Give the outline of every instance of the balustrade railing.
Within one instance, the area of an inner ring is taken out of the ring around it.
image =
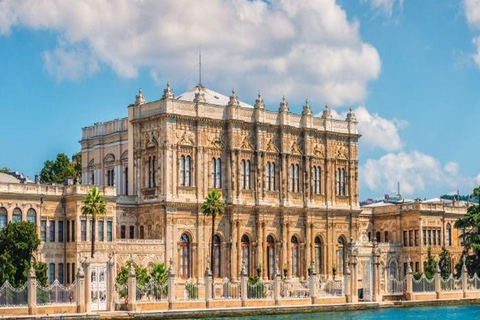
[[[8,281],[4,281],[6,282],[0,287],[0,307],[24,306],[28,305],[28,290],[26,282],[22,287],[18,288],[13,287]]]
[[[144,285],[137,284],[136,293],[136,300],[141,302],[142,301],[162,301],[167,300],[168,296],[168,284],[161,284],[157,282],[152,279]]]
[[[430,279],[428,279],[423,273],[422,276],[417,280],[413,278],[412,281],[412,288],[413,292],[418,293],[431,292],[435,292],[435,280],[434,278]]]
[[[404,294],[405,292],[405,280],[399,280],[394,277],[390,277],[388,280],[387,285],[387,292],[392,295],[399,294]]]
[[[240,283],[232,283],[229,278],[224,278],[222,282],[223,283],[220,283],[214,284],[213,298],[216,299],[240,299],[241,295],[240,294]]]
[[[67,286],[62,285],[57,279],[52,284],[45,287],[37,284],[37,288],[36,292],[37,296],[37,305],[61,304],[72,303],[76,303],[76,284],[75,282]]]

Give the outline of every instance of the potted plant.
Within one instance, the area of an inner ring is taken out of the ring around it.
[[[257,263],[256,267],[257,277],[260,277],[261,275],[262,269],[262,265],[261,263]]]

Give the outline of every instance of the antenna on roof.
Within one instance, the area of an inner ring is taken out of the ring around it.
[[[198,85],[201,86],[202,86],[201,70],[201,43],[199,46],[199,81]]]
[[[397,182],[397,194],[400,198],[400,182]]]

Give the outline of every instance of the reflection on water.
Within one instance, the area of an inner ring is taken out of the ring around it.
[[[431,307],[425,308],[399,308],[381,309],[357,311],[339,312],[308,313],[296,314],[268,315],[260,315],[244,317],[208,318],[212,320],[308,320],[312,319],[319,320],[368,320],[372,319],[377,320],[420,320],[424,319],[433,320],[441,319],[446,320],[471,320],[480,319],[480,306],[474,305],[470,306]]]

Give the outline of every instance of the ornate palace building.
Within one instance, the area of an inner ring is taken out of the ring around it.
[[[209,259],[211,219],[202,215],[201,206],[207,193],[214,187],[220,191],[226,204],[226,212],[215,224],[213,275],[217,278],[228,277],[235,280],[239,277],[242,263],[246,265],[247,272],[252,276],[259,267],[263,278],[272,278],[276,267],[286,270],[288,277],[305,278],[312,260],[320,274],[343,273],[346,247],[351,238],[357,239],[361,231],[368,229],[369,219],[362,216],[358,199],[358,134],[354,112],[350,111],[345,120],[333,119],[330,110],[326,106],[321,117],[314,116],[307,101],[301,114],[292,114],[284,97],[277,112],[266,110],[260,93],[253,106],[240,102],[234,91],[229,98],[199,85],[176,97],[168,84],[160,100],[146,102],[141,90],[137,95],[136,102],[128,107],[128,117],[94,125],[84,128],[81,142],[83,163],[83,184],[114,186],[119,196],[117,200],[117,264],[121,265],[131,257],[144,265],[172,260],[176,273],[182,278],[202,278]]]

